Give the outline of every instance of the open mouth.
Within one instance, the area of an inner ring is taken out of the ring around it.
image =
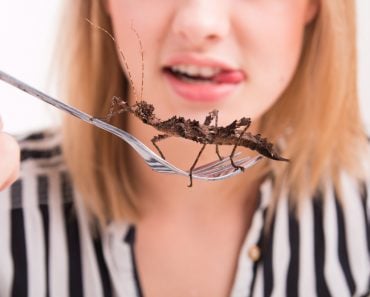
[[[182,64],[184,65],[179,65],[164,67],[163,70],[166,73],[181,81],[189,83],[196,83],[223,84],[235,84],[239,83],[245,79],[245,76],[243,72],[239,70],[230,70],[222,69],[219,67],[202,66],[188,65]]]
[[[204,102],[213,102],[227,98],[246,80],[246,76],[243,70],[232,68],[225,66],[217,65],[221,63],[199,61],[197,60],[194,62],[175,62],[162,68],[162,71],[167,82],[170,88],[175,94],[184,99],[189,101]]]

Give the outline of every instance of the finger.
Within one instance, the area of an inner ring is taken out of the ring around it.
[[[20,154],[19,147],[17,143],[14,138],[7,134],[0,131],[0,191],[11,185],[17,178],[19,174]]]

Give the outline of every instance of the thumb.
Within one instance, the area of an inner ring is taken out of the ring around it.
[[[0,191],[11,185],[17,178],[19,173],[20,159],[20,152],[18,144],[14,138],[2,131],[3,124],[0,115]]]

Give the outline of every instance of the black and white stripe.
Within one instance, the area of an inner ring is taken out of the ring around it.
[[[88,220],[88,216],[79,196],[74,190],[62,159],[59,134],[42,133],[22,140],[22,171],[20,179],[9,188],[0,193],[0,296],[34,296],[61,297],[70,296],[87,297],[141,296],[140,276],[136,270],[134,247],[135,242],[134,227],[124,223],[113,223],[103,232],[93,235]],[[282,194],[267,233],[265,233],[267,207],[270,201],[272,182],[268,179],[261,187],[260,201],[241,250],[231,296],[235,297],[294,296],[308,297],[317,296],[370,296],[370,211],[369,184],[358,186],[350,177],[343,175],[343,199],[339,200],[329,183],[325,191],[303,201],[299,217],[290,204],[287,193]],[[255,262],[247,255],[252,246],[258,246],[261,250],[261,258]]]
[[[50,240],[49,215],[49,208],[48,204],[49,196],[48,198],[49,188],[49,181],[47,175],[39,175],[37,178],[37,192],[38,196],[39,208],[40,213],[42,222],[44,239],[43,242],[44,246],[45,280],[45,296],[50,297],[50,293],[49,264],[49,259],[50,249],[49,244]]]
[[[20,297],[28,295],[29,288],[28,287],[29,279],[29,275],[28,270],[29,264],[27,260],[27,254],[25,230],[25,220],[23,210],[22,208],[11,209],[11,249],[12,261],[14,266],[14,270],[12,286],[11,291],[11,296],[18,296]],[[22,181],[18,180],[11,188],[11,198],[13,201],[17,201],[17,203],[21,203],[22,199]]]
[[[287,296],[292,297],[299,296],[300,262],[299,259],[300,253],[300,223],[296,215],[296,210],[294,206],[289,206],[290,213],[288,221],[289,242],[290,256],[287,275],[286,280],[286,288]]]

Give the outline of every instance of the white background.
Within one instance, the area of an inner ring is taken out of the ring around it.
[[[48,80],[53,46],[55,42],[57,24],[58,24],[61,0],[0,0],[0,70],[4,71],[51,95],[55,96],[55,90]],[[56,114],[52,107],[0,81],[0,113],[3,119],[5,131],[15,134],[20,134],[41,129],[49,125],[54,125],[58,123]],[[363,117],[369,132],[370,132],[370,0],[357,0],[358,22],[359,83],[359,87]]]

